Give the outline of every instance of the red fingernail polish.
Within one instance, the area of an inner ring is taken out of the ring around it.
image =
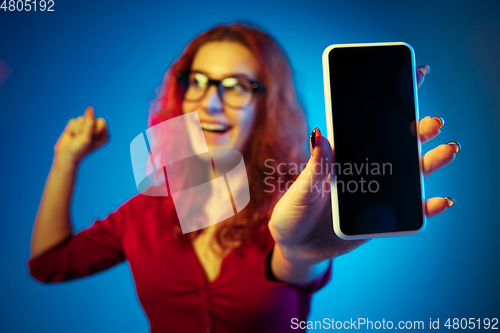
[[[314,128],[311,134],[310,139],[311,146],[313,150],[314,150],[314,149],[316,145],[316,131],[318,130],[317,126],[316,128]]]
[[[427,77],[427,76],[429,73],[431,69],[429,65],[425,65],[423,66],[418,68],[422,73],[425,76],[423,77]]]
[[[435,119],[439,121],[440,123],[440,127],[438,128],[442,129],[445,123],[444,119],[441,117],[437,116],[432,118]]]
[[[461,144],[457,142],[455,142],[453,141],[446,144],[453,146],[455,150],[455,154],[456,153],[460,152],[461,148]]]
[[[447,202],[447,204],[448,208],[452,207],[455,203],[455,200],[453,198],[449,197],[444,197],[443,200],[444,198]]]

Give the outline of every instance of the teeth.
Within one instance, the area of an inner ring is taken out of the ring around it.
[[[202,121],[201,126],[203,130],[214,131],[224,131],[228,129],[229,127],[225,125],[212,123],[203,123]]]

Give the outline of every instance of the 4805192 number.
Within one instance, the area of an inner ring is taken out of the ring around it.
[[[3,0],[2,5],[1,3],[0,9],[4,11],[45,11],[54,11],[54,6],[55,4],[53,0]]]
[[[485,318],[482,319],[478,318],[448,318],[444,326],[450,329],[467,329],[471,330],[476,329],[489,329],[498,330],[498,318],[491,318],[493,319]]]

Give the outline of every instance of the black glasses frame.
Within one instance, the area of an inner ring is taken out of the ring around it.
[[[251,85],[252,91],[252,96],[248,103],[244,105],[237,107],[227,103],[223,97],[221,84],[222,80],[214,80],[210,78],[204,73],[196,71],[188,71],[186,72],[177,72],[176,76],[180,83],[182,83],[182,98],[187,101],[196,102],[200,101],[206,96],[207,92],[212,85],[216,85],[219,99],[220,99],[221,103],[229,107],[238,109],[246,107],[252,103],[258,91],[265,91],[265,87],[261,83],[254,81],[250,80],[245,77],[246,81],[247,79]],[[203,94],[202,94],[200,98],[194,100],[192,99],[185,99],[185,95],[187,91],[189,83],[189,75],[192,73],[199,73],[205,75],[208,79],[208,83]],[[236,78],[239,76],[233,76]]]

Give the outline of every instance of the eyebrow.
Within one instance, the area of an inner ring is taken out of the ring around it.
[[[245,74],[239,73],[230,73],[225,75],[220,79],[229,78],[244,78],[250,81],[254,82],[258,81],[257,80]],[[200,73],[212,79],[212,77],[207,73],[203,71],[195,69],[194,69],[190,71]]]

